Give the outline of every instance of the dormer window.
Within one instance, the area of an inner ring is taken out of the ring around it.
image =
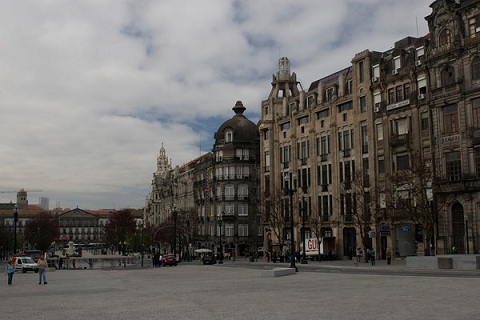
[[[232,142],[233,140],[233,131],[231,130],[227,130],[225,133],[225,142]]]
[[[394,70],[393,70],[395,74],[400,70],[401,66],[401,61],[400,56],[396,56],[395,58],[394,56],[393,62]]]

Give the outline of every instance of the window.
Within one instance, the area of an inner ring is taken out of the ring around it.
[[[234,190],[234,186],[232,185],[226,185],[225,188],[225,198],[228,199],[233,199],[235,194]]]
[[[247,216],[248,214],[248,206],[244,204],[240,204],[238,207],[238,215],[241,216]]]
[[[269,172],[270,170],[269,171],[270,165],[270,156],[269,151],[265,151],[264,155],[265,167],[265,172]]]
[[[383,157],[379,157],[378,162],[378,171],[381,175],[382,174],[385,172],[385,168],[384,159]]]
[[[475,159],[476,175],[478,177],[480,177],[480,148],[476,148],[475,151]]]
[[[263,135],[264,140],[268,140],[269,138],[269,130],[267,129],[268,130],[264,130]]]
[[[409,163],[409,155],[407,154],[403,155],[397,155],[396,161],[397,163],[397,170],[407,170],[410,168]]]
[[[443,108],[443,131],[445,134],[449,134],[456,133],[458,132],[457,107],[456,105],[450,105]]]
[[[426,94],[426,87],[427,83],[426,82],[426,78],[424,77],[417,79],[418,93],[421,94]]]
[[[378,81],[378,79],[380,76],[380,68],[378,64],[372,67],[372,71],[374,79],[371,80],[373,81]]]
[[[305,116],[298,119],[298,124],[300,125],[308,123],[309,119],[308,120],[308,116]]]
[[[388,104],[392,104],[395,103],[395,89],[393,88],[389,88],[388,91]]]
[[[407,83],[403,85],[403,93],[404,99],[409,99],[410,93],[411,93],[410,88],[410,83]]]
[[[232,142],[233,140],[233,132],[231,130],[227,130],[225,133],[225,142]]]
[[[229,215],[233,215],[234,213],[234,205],[232,204],[226,204],[225,207],[225,213]],[[220,210],[219,212],[221,212]]]
[[[280,123],[280,128],[282,131],[285,130],[289,129],[291,127],[290,122],[285,123],[281,124]]]
[[[480,80],[480,57],[475,57],[472,62],[471,70],[472,74],[472,80]]]
[[[460,152],[451,152],[445,154],[446,168],[446,172],[447,178],[449,181],[453,181],[460,180],[461,178],[461,167]]]
[[[326,99],[327,101],[331,101],[333,97],[334,93],[334,88],[328,88],[326,91]]]
[[[400,85],[395,88],[396,92],[396,96],[395,99],[396,97],[396,102],[402,101],[403,99],[403,87]]]
[[[238,235],[241,237],[248,237],[248,224],[239,224],[238,227]]]
[[[362,151],[364,154],[368,153],[368,137],[367,126],[366,124],[362,124],[361,128],[362,142]]]
[[[400,118],[402,119],[397,119],[392,121],[392,131],[393,135],[400,135],[407,134],[409,130],[408,129],[408,125],[407,118]]]
[[[375,92],[374,95],[373,94],[375,108],[380,108],[381,101],[381,97],[380,92]]]
[[[249,160],[249,149],[236,149],[236,160]]]
[[[359,76],[360,82],[364,82],[364,63],[365,62],[361,61],[359,63]]]
[[[363,113],[367,111],[366,98],[365,96],[361,96],[360,99],[360,111]]]
[[[225,224],[225,229],[224,233],[225,232],[224,236],[229,237],[233,237],[234,235],[234,225],[232,224]]]
[[[383,132],[383,124],[381,123],[377,123],[376,125],[376,129],[377,139],[378,141],[382,141],[384,137]]]
[[[221,151],[217,151],[215,152],[216,162],[221,162],[223,159],[223,150],[219,150]]]
[[[352,80],[347,80],[345,83],[344,91],[344,95],[348,95],[352,93],[352,84],[353,86]]]
[[[240,184],[238,187],[238,194],[239,198],[246,197],[248,197],[248,185],[244,184]]]
[[[478,128],[480,128],[480,98],[474,98],[476,99],[472,99],[472,104],[473,122],[473,127]]]
[[[439,46],[445,46],[451,43],[451,33],[449,29],[444,29],[444,30],[440,32],[439,37]]]
[[[479,33],[480,31],[480,15],[479,17],[478,15],[468,19],[469,36],[470,35],[475,35],[475,33]]]
[[[429,129],[429,122],[428,113],[423,113],[421,116],[421,130],[424,131]]]
[[[416,48],[416,56],[417,60],[422,60],[424,55],[424,48],[423,46]]]
[[[394,70],[399,70],[401,67],[401,63],[400,56],[397,56],[393,58],[393,64]]]
[[[265,115],[268,115],[269,113],[269,107],[267,107],[269,106],[265,107],[264,111],[265,109]]]
[[[309,158],[309,141],[302,141],[298,143],[298,159],[302,160],[305,159]]]
[[[341,112],[352,109],[353,107],[353,103],[354,102],[350,101],[339,105],[338,108],[339,112]]]
[[[330,115],[329,113],[329,109],[326,109],[322,110],[316,113],[317,115],[317,119],[324,118],[328,117]]]
[[[449,66],[446,66],[441,72],[441,82],[443,86],[446,86],[451,85],[455,83],[455,71],[453,67]]]
[[[315,98],[312,94],[311,96],[307,97],[307,108],[311,108],[315,106]]]

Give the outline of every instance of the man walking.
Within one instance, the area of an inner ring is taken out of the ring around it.
[[[41,256],[37,263],[37,265],[39,269],[39,284],[41,284],[43,278],[43,282],[46,286],[47,283],[46,278],[46,269],[48,265],[46,261],[43,256]]]

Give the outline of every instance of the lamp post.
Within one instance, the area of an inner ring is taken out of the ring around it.
[[[14,254],[18,253],[17,252],[17,231],[18,213],[18,206],[19,205],[15,204],[13,212],[14,218]]]
[[[290,249],[290,268],[294,268],[297,272],[298,270],[295,264],[295,256],[294,235],[294,224],[293,203],[293,195],[295,190],[293,188],[293,181],[290,181],[288,174],[287,172],[284,177],[285,183],[285,187],[287,190],[289,195],[290,201],[290,232],[291,236]],[[295,175],[293,175],[291,180],[295,180]]]
[[[222,239],[222,234],[223,216],[224,212],[222,212],[222,213],[218,218],[219,234],[220,242],[219,240],[220,245],[220,249],[219,262],[217,263],[222,264],[223,264],[223,256]]]
[[[468,219],[467,217],[465,221],[466,237],[466,246],[467,254],[469,254],[469,241],[468,224]]]
[[[303,199],[302,200],[301,210],[302,214],[302,234],[303,250],[303,254],[301,262],[301,264],[308,264],[306,257],[306,253],[305,232],[305,205]]]
[[[140,221],[141,235],[141,266],[143,269],[144,265],[144,227],[143,220]]]
[[[176,207],[173,207],[173,214],[174,226],[173,243],[173,254],[175,257],[176,259],[176,238],[177,220],[177,212]]]

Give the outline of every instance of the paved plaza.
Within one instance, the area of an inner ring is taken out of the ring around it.
[[[424,271],[406,270],[403,262],[396,262],[387,266],[384,261],[379,261],[375,267],[364,263],[355,268],[350,261],[326,262],[311,262],[307,265],[298,265],[300,272],[288,276],[272,278],[262,277],[262,270],[289,264],[237,261],[226,261],[224,265],[203,266],[199,262],[181,263],[176,267],[154,268],[130,268],[111,270],[60,270],[47,272],[48,285],[38,285],[38,273],[15,273],[12,287],[7,286],[6,275],[2,276],[0,288],[0,314],[2,319],[194,319],[363,319],[449,319],[480,319],[480,304],[478,299],[480,286],[480,274],[476,271]]]

